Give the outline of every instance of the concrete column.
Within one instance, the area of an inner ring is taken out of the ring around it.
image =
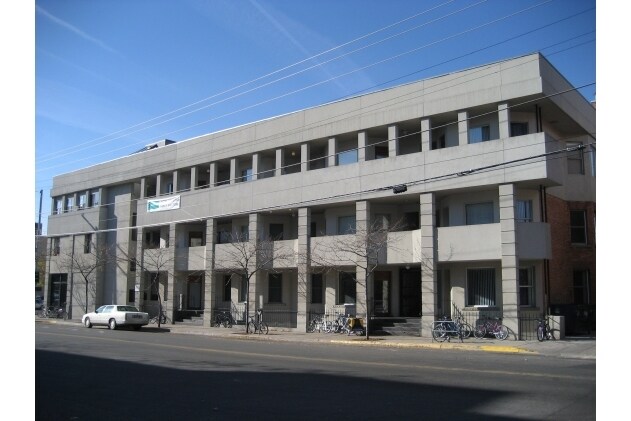
[[[176,224],[169,224],[168,243],[168,262],[163,270],[167,271],[167,288],[164,295],[164,309],[173,322],[174,319],[176,306],[175,287],[175,259],[176,237]]]
[[[143,246],[144,242],[144,228],[138,228],[137,233],[136,251],[135,255],[136,261],[135,284],[136,298],[135,305],[142,311],[147,311],[144,308],[144,294],[147,290],[148,286],[143,283],[144,272],[142,269],[144,266],[144,250]]]
[[[422,146],[421,151],[427,151],[431,150],[431,120],[427,118],[421,120],[421,136]]]
[[[203,316],[203,325],[208,327],[212,326],[215,292],[218,279],[221,279],[221,275],[214,271],[214,248],[216,236],[216,221],[213,217],[206,220],[206,234],[205,257],[204,297],[204,302],[203,307],[204,311]]]
[[[370,314],[367,312],[372,312],[372,305],[368,305],[372,303],[372,296],[371,279],[366,277],[367,260],[357,257],[356,274],[356,311],[358,317],[364,317],[367,322]],[[358,201],[356,204],[356,227],[357,235],[361,235],[366,236],[369,228],[370,220],[370,204],[366,201]]]
[[[388,150],[389,148],[388,157],[394,157],[399,155],[399,130],[398,126],[394,125],[388,127]]]
[[[238,167],[237,159],[235,158],[231,158],[230,161],[230,177],[229,184],[235,184],[237,181],[238,170],[237,165]]]
[[[305,172],[309,170],[310,154],[310,150],[308,142],[303,144],[301,144],[301,172]]]
[[[275,177],[281,176],[283,173],[283,168],[285,164],[283,149],[279,148],[280,149],[276,149],[275,173]]]
[[[178,170],[174,170],[176,171],[173,171],[172,183],[173,189],[172,187],[172,192],[173,194],[177,194],[179,189],[178,188],[178,175],[179,171]]]
[[[309,254],[309,237],[311,218],[311,210],[308,208],[298,208],[298,244],[297,279],[297,305],[298,309],[297,320],[297,328],[299,332],[305,332],[309,321],[309,306],[311,302],[311,284]]]
[[[362,132],[358,132],[358,162],[365,162],[367,157],[366,144],[366,134],[363,130]],[[374,155],[373,158],[374,160]]]
[[[498,111],[499,133],[499,139],[505,139],[510,137],[510,118],[508,104],[504,103],[498,105]]]
[[[329,138],[328,143],[328,148],[327,157],[328,155],[327,163],[327,167],[333,167],[337,165],[337,150],[336,139],[334,138]]]
[[[257,152],[252,155],[252,179],[253,181],[258,179],[259,167],[260,156]]]
[[[420,196],[421,250],[422,267],[421,280],[421,336],[426,337],[431,337],[431,328],[436,316],[437,302],[437,245],[435,217],[435,212],[436,206],[434,193],[427,193]]]
[[[459,146],[468,145],[468,128],[469,130],[468,111],[462,111],[458,113],[458,126],[459,142]]]
[[[161,189],[162,179],[162,175],[160,174],[159,173],[156,177],[156,194],[155,196],[157,197],[161,195]]]
[[[519,335],[519,324],[518,320],[519,312],[519,286],[518,282],[519,262],[517,252],[515,213],[516,192],[513,184],[499,185],[499,198],[502,256],[502,267],[501,271],[502,279],[502,302],[503,324],[508,327],[510,333],[509,337],[517,338],[512,335]]]
[[[257,308],[263,308],[262,295],[262,290],[261,290],[263,283],[264,275],[261,271],[257,271],[255,275],[251,277],[249,288],[249,308],[248,306],[249,316],[254,316]],[[260,235],[261,231],[260,229],[261,219],[259,215],[255,213],[249,214],[249,241],[255,243],[260,240]],[[258,256],[253,256],[250,260],[251,265],[250,270],[255,270],[256,266],[257,266]]]
[[[190,190],[192,191],[197,189],[198,172],[198,168],[195,166],[191,168]]]
[[[217,176],[218,170],[217,165],[214,161],[210,164],[209,181],[209,187],[212,187],[216,185],[217,181]]]

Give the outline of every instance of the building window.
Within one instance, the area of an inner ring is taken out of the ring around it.
[[[223,297],[222,297],[224,302],[228,302],[231,301],[231,276],[229,275],[225,275],[223,281]]]
[[[406,212],[404,215],[405,226],[406,230],[415,230],[419,229],[420,225],[419,222],[419,212]]]
[[[192,231],[194,232],[189,232],[189,247],[193,247],[204,246],[203,236],[203,232],[199,231]]]
[[[63,213],[63,200],[60,198],[59,198],[55,200],[55,214],[59,214]]]
[[[583,304],[589,304],[590,300],[589,293],[589,271],[585,269],[573,270],[573,282],[574,304],[582,305]]]
[[[490,126],[486,125],[481,126],[473,127],[469,128],[469,143],[471,144],[478,143],[490,140]]]
[[[248,289],[248,281],[246,278],[242,278],[241,281],[241,287],[239,291],[239,302],[245,302],[247,301]]]
[[[273,241],[278,241],[283,240],[283,224],[277,224],[273,223],[269,225],[269,238]]]
[[[252,168],[248,168],[241,171],[241,181],[244,182],[251,181],[253,173]]]
[[[578,149],[567,153],[568,174],[584,174],[584,168],[583,149]],[[577,147],[583,144],[580,142],[567,142],[567,148]]]
[[[337,165],[344,165],[348,164],[355,163],[358,161],[358,153],[357,149],[353,149],[347,151],[339,152],[337,157],[338,159]]]
[[[441,149],[445,148],[446,145],[445,134],[441,134],[436,140],[436,138],[432,139],[431,150]]]
[[[57,237],[52,239],[52,255],[55,256],[59,255],[60,253],[60,238]]]
[[[311,222],[310,225],[310,237],[316,237],[317,235],[317,225],[315,222]]]
[[[131,258],[129,264],[129,271],[131,272],[135,272],[136,270],[136,268],[137,262],[135,258]]]
[[[312,274],[311,279],[312,284],[311,285],[311,304],[323,304],[323,279],[322,274]]]
[[[74,210],[74,196],[72,196],[66,198],[66,212],[70,212],[70,211]]]
[[[511,122],[510,125],[510,136],[512,137],[526,135],[528,134],[528,123],[526,122]]]
[[[150,281],[150,300],[155,301],[157,301],[159,296],[159,273],[148,273],[148,274]]]
[[[92,191],[90,195],[89,207],[94,207],[99,205],[100,203],[100,195],[99,191]]]
[[[356,290],[355,273],[341,272],[339,275],[339,289],[338,300],[337,304],[356,304]]]
[[[492,307],[496,305],[495,282],[495,269],[491,268],[486,268],[482,269],[468,269],[467,273],[466,290],[467,306]]]
[[[520,306],[525,307],[534,307],[536,303],[535,298],[534,267],[530,267],[526,268],[519,268],[519,280]]]
[[[338,217],[338,227],[337,234],[341,235],[346,234],[356,234],[356,215],[351,215],[349,216],[344,216]]]
[[[78,208],[79,209],[84,209],[87,205],[87,194],[85,193],[83,193],[79,195]]]
[[[487,202],[483,203],[473,204],[468,204],[465,206],[466,210],[466,225],[487,224],[494,222],[494,211],[492,202]]]
[[[160,248],[160,231],[156,230],[152,231],[149,231],[145,232],[145,248],[151,249]]]
[[[374,151],[375,149],[375,159],[381,159],[388,158],[389,156],[389,150],[388,146],[375,146]]]
[[[516,214],[515,218],[517,222],[533,222],[533,211],[532,200],[517,200],[516,205]]]
[[[86,234],[84,237],[84,253],[86,253],[86,254],[91,252],[91,247],[92,235],[90,234]]]
[[[572,244],[581,244],[583,245],[587,244],[586,217],[585,210],[574,210],[570,212],[570,219],[571,241]]]
[[[268,283],[268,303],[282,303],[282,274],[269,274]]]
[[[133,288],[128,290],[128,302],[131,303],[135,302],[135,288],[134,290]]]

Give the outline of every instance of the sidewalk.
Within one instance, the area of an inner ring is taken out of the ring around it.
[[[369,346],[426,349],[444,349],[468,351],[507,353],[529,355],[538,355],[565,358],[596,359],[596,337],[575,337],[542,342],[534,341],[479,339],[472,337],[465,339],[462,343],[456,338],[452,338],[450,342],[438,343],[431,338],[400,336],[371,336],[368,340],[364,337],[330,333],[301,333],[279,329],[270,329],[269,335],[245,334],[244,326],[236,326],[232,328],[214,327],[208,327],[180,324],[161,325],[160,331],[176,334],[191,334],[211,336],[240,340],[280,341],[311,343],[327,343],[352,346]],[[36,322],[80,325],[79,321],[67,321],[52,319],[36,319]],[[158,331],[157,325],[147,325],[141,329],[149,331]]]

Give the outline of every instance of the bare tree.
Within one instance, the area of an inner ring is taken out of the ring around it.
[[[230,247],[225,248],[220,255],[215,254],[215,270],[217,271],[239,276],[245,279],[246,296],[245,315],[246,332],[249,332],[249,326],[250,287],[251,281],[256,274],[263,271],[275,271],[274,267],[282,266],[282,263],[294,257],[294,252],[286,250],[282,247],[275,245],[274,241],[266,239],[249,240],[248,235],[237,233],[228,234],[228,239]]]
[[[84,244],[83,250],[75,250],[74,243],[72,249],[60,256],[58,266],[71,275],[71,279],[70,292],[69,315],[72,315],[73,299],[84,309],[87,314],[89,303],[95,301],[96,293],[96,277],[98,272],[105,267],[112,255],[111,249],[106,247],[97,247],[93,244]],[[80,278],[86,288],[75,288],[75,275]]]
[[[384,224],[384,220],[375,220],[363,227],[357,227],[349,232],[348,235],[343,235],[319,249],[312,248],[310,252],[311,267],[325,271],[336,270],[341,266],[352,264],[364,274],[363,281],[360,281],[356,275],[354,277],[356,284],[362,286],[365,292],[366,314],[365,323],[366,339],[369,339],[370,318],[372,310],[369,297],[372,274],[378,266],[380,260],[384,260],[386,251],[389,247],[388,238],[389,233],[399,231],[403,226],[403,222],[397,222],[393,224]]]

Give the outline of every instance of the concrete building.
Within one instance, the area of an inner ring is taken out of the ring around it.
[[[48,223],[49,252],[46,291],[47,301],[66,300],[76,319],[86,310],[105,303],[130,303],[155,314],[160,302],[175,322],[197,317],[208,327],[215,312],[228,309],[238,321],[243,319],[246,302],[251,313],[261,308],[269,325],[303,331],[313,315],[353,312],[364,318],[369,311],[376,330],[390,319],[418,323],[413,334],[429,335],[432,321],[442,314],[462,314],[472,322],[487,316],[500,316],[516,338],[524,338],[533,328],[533,319],[556,305],[595,304],[595,107],[583,98],[541,54],[532,54],[407,84],[177,142],[165,140],[131,155],[55,177],[51,193],[53,207]],[[340,247],[373,227],[386,228],[376,256],[352,254]],[[93,270],[90,276],[78,276],[77,255],[90,256]],[[249,280],[235,274],[242,266],[254,272]],[[251,252],[245,265],[234,254]],[[366,263],[377,263],[367,274]]]

